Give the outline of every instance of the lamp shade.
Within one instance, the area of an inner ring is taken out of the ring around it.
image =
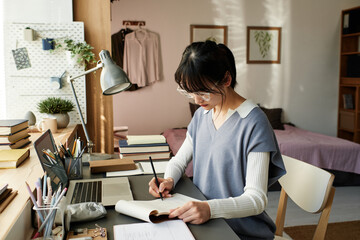
[[[132,85],[127,76],[125,72],[117,65],[115,63],[112,59],[109,52],[106,50],[102,50],[99,54],[101,60],[104,66],[103,67],[101,74],[100,81],[102,90],[104,95],[112,95],[128,89]]]

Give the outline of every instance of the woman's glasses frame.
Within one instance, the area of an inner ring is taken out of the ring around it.
[[[208,92],[198,92],[190,93],[179,87],[178,85],[177,90],[178,92],[188,98],[193,98],[191,99],[195,98],[195,96],[201,97],[204,101],[209,101],[211,97],[210,98],[210,93]]]

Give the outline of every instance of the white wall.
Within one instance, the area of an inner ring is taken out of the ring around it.
[[[173,76],[181,57],[182,51],[190,42],[190,24],[201,24],[228,25],[228,45],[235,55],[238,74],[236,90],[243,96],[268,107],[282,107],[285,112],[285,121],[289,121],[304,129],[335,136],[337,125],[337,110],[340,32],[340,15],[342,10],[360,5],[360,0],[255,0],[199,0],[195,1],[189,0],[176,1],[162,0],[121,0],[112,3],[112,34],[122,29],[122,20],[145,20],[147,29],[157,32],[160,36],[163,65],[164,80],[146,88],[133,92],[124,92],[114,96],[114,126],[129,126],[129,134],[158,134],[168,128],[187,126],[190,120],[190,116],[187,100],[177,93]],[[281,64],[246,64],[246,26],[271,26],[282,27]]]
[[[5,36],[10,33],[5,32],[4,24],[11,23],[58,23],[71,22],[73,21],[72,0],[6,0],[2,0],[0,4],[0,14],[1,12],[0,27],[0,119],[7,118],[6,113],[6,100],[7,102],[5,91],[5,65],[4,58],[5,54],[4,50]]]

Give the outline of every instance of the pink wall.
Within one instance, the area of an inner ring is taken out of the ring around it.
[[[122,29],[122,20],[146,20],[146,28],[159,34],[160,38],[163,64],[163,80],[143,89],[133,92],[124,92],[114,96],[114,126],[129,126],[129,134],[158,134],[169,128],[187,126],[190,120],[190,113],[187,99],[176,92],[176,84],[173,77],[183,51],[190,42],[190,24],[228,25],[228,46],[233,51],[236,61],[238,74],[236,91],[243,96],[267,107],[280,107],[284,109],[285,121],[290,121],[304,129],[331,135],[336,135],[338,82],[340,18],[341,10],[354,7],[359,5],[359,0],[292,0],[261,0],[257,1],[241,0],[183,0],[179,1],[169,0],[122,0],[112,2],[112,34]],[[246,64],[246,26],[273,26],[282,28],[281,59],[281,64]]]

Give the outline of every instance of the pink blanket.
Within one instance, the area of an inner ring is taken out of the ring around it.
[[[288,156],[292,157],[322,168],[360,174],[360,144],[342,139],[308,131],[288,125],[284,125],[286,130],[274,130],[276,135],[281,153]]]
[[[308,131],[285,124],[285,130],[274,130],[279,146],[281,153],[288,156],[298,159],[321,168],[340,171],[360,174],[360,144],[359,144],[342,139]],[[172,152],[175,156],[186,136],[186,129],[168,129],[163,134],[166,138]],[[190,177],[192,176],[192,161],[188,166],[185,173]]]

